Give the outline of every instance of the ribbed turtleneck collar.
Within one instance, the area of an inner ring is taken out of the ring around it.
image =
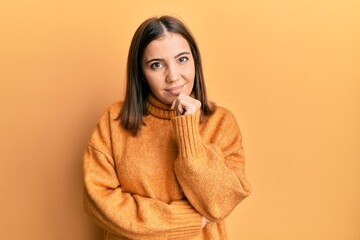
[[[147,99],[147,109],[148,113],[156,117],[163,119],[171,119],[175,117],[176,117],[176,111],[171,109],[171,106],[163,103],[156,98],[151,94],[150,94]]]

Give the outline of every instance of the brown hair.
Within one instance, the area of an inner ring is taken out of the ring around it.
[[[125,98],[123,107],[119,114],[118,118],[122,126],[129,131],[134,137],[139,131],[143,124],[144,126],[143,115],[147,115],[146,104],[146,99],[151,91],[142,72],[141,62],[143,55],[145,49],[150,42],[163,36],[166,32],[170,32],[179,34],[186,39],[190,47],[195,63],[195,77],[193,91],[194,97],[201,102],[201,116],[207,116],[212,114],[214,110],[213,104],[208,101],[205,86],[201,59],[199,50],[194,38],[186,26],[179,20],[170,16],[162,16],[158,18],[156,17],[145,20],[137,29],[132,39],[128,55],[127,64],[127,80]]]

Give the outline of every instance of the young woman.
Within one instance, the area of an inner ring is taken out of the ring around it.
[[[241,134],[235,119],[231,112],[221,107],[215,107],[207,98],[199,50],[191,34],[182,22],[175,18],[167,16],[151,18],[142,23],[136,31],[131,43],[127,65],[127,83],[125,100],[111,106],[102,116],[90,139],[84,158],[84,207],[86,212],[104,228],[106,240],[133,239],[227,239],[224,220],[243,199],[249,195],[250,187],[244,173],[244,154]]]

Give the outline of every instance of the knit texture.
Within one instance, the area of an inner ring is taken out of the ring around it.
[[[94,130],[84,155],[84,209],[95,221],[105,229],[105,240],[134,239],[190,239],[194,240],[207,239],[227,239],[224,220],[242,200],[250,194],[250,186],[244,174],[244,165],[245,161],[240,130],[233,115],[225,108],[217,107],[214,113],[200,124],[200,112],[189,115],[179,116],[167,105],[160,102],[154,97],[150,95],[147,105],[148,115],[144,116],[145,125],[136,137],[121,127],[119,121],[115,120],[122,106],[120,102],[113,105],[105,112]],[[201,229],[202,215],[213,222]]]

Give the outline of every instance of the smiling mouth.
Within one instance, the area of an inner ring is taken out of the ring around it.
[[[185,85],[184,83],[184,85],[180,85],[175,87],[167,88],[164,90],[172,95],[176,95],[176,96],[180,94],[183,89]]]
[[[167,91],[171,91],[169,92],[174,91],[181,90],[184,86],[185,85],[182,85],[174,87],[170,88],[166,88],[165,90]]]

